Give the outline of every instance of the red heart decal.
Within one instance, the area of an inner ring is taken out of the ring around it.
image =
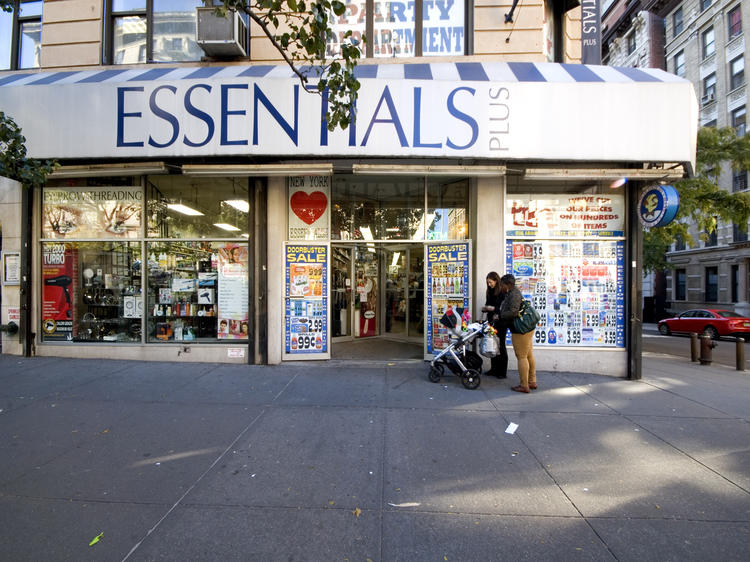
[[[302,191],[297,191],[291,196],[290,201],[291,207],[294,214],[307,224],[310,225],[323,215],[327,208],[327,198],[324,192],[319,191],[315,191],[309,194]]]

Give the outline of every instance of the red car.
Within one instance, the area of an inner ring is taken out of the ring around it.
[[[673,333],[688,333],[707,334],[713,339],[717,339],[721,336],[738,336],[750,341],[750,318],[744,317],[732,311],[723,309],[692,309],[684,312],[675,317],[662,320],[658,323],[658,330],[663,335],[669,335]]]

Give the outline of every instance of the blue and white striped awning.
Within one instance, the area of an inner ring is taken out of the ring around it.
[[[424,80],[494,82],[544,82],[549,83],[566,82],[591,83],[686,82],[683,78],[658,69],[570,64],[514,62],[460,62],[456,63],[374,64],[360,64],[354,71],[358,79],[398,80]],[[292,79],[297,78],[288,66],[258,65],[249,66],[233,65],[229,66],[179,67],[131,68],[96,70],[49,72],[20,72],[0,75],[0,86],[83,84],[122,82],[135,82],[245,78]],[[302,69],[305,74],[314,77],[315,71],[309,67]]]
[[[312,157],[438,157],[510,160],[630,163],[655,162],[694,163],[698,109],[692,83],[661,70],[548,63],[468,61],[451,63],[360,64],[355,71],[362,83],[357,104],[357,124],[346,131],[328,132],[321,121],[326,109],[325,97],[303,93],[298,79],[288,66],[254,65],[216,65],[112,67],[73,71],[0,73],[0,107],[22,126],[30,155],[38,158],[85,159],[239,156]],[[314,80],[314,68],[302,70]]]

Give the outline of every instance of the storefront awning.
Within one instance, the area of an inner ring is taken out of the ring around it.
[[[38,158],[87,159],[233,156],[320,157],[443,157],[472,159],[633,163],[652,162],[694,163],[698,108],[692,83],[660,70],[542,63],[460,62],[456,63],[359,65],[356,72],[361,82],[356,125],[345,131],[328,132],[322,120],[326,98],[305,92],[289,68],[281,66],[202,66],[123,68],[41,73],[20,72],[0,74],[0,107],[22,126],[30,155]]]

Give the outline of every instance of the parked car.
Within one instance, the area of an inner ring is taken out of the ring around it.
[[[707,334],[713,339],[717,339],[722,336],[738,336],[750,341],[750,318],[742,316],[732,311],[723,309],[694,309],[683,312],[675,317],[662,320],[658,323],[658,330],[663,335],[670,335],[674,333],[688,333]]]

